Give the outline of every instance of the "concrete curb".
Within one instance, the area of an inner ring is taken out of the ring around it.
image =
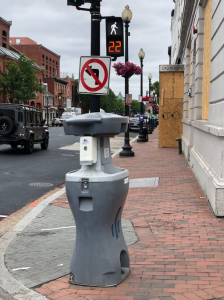
[[[34,291],[29,289],[15,279],[9,272],[6,267],[4,263],[4,257],[8,247],[12,240],[16,237],[18,233],[22,232],[27,225],[34,219],[35,219],[37,215],[47,207],[47,205],[65,193],[65,188],[62,188],[61,190],[52,195],[45,199],[35,207],[22,219],[9,231],[0,238],[0,268],[1,272],[0,277],[0,295],[3,299],[8,300],[31,300],[29,299],[36,300],[46,300],[47,298]]]
[[[112,155],[112,159],[113,158],[123,150],[121,149],[117,151]],[[130,143],[131,144],[135,142],[138,138],[138,135],[137,137],[133,139]]]
[[[0,277],[0,296],[5,300],[47,300],[46,297],[26,287],[14,278],[9,272],[5,265],[4,261],[4,257],[6,252],[9,245],[17,235],[19,233],[23,231],[37,215],[43,211],[48,205],[50,203],[65,193],[65,188],[62,188],[61,190],[52,195],[45,199],[35,207],[9,231],[0,238],[0,268],[1,272]],[[121,149],[112,154],[112,159],[122,151]],[[137,140],[138,136],[132,140],[131,144]]]

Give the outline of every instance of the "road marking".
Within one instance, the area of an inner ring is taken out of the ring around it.
[[[75,156],[75,155],[63,154],[61,155],[64,156]]]
[[[23,268],[12,269],[12,271],[25,270],[27,270],[31,268],[32,267],[21,267]]]
[[[0,215],[0,218],[5,218],[9,216],[4,215]]]
[[[45,229],[41,229],[41,231],[50,231],[64,229],[70,228],[74,228],[77,226],[70,226],[66,227],[54,228]]]

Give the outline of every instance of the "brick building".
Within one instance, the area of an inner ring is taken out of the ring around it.
[[[8,60],[16,61],[18,60],[21,54],[21,53],[10,44],[10,27],[12,23],[11,21],[7,21],[0,17],[0,60],[10,61]],[[33,103],[34,106],[40,109],[42,109],[42,94],[38,92],[37,93],[37,98],[29,101],[29,104]],[[42,70],[40,66],[36,64],[34,64],[34,68],[40,72],[40,73],[37,74],[38,79],[41,85],[43,75],[42,74]],[[6,71],[6,69],[3,62],[0,61],[0,67],[2,71]],[[5,101],[4,99],[0,99],[0,102]]]
[[[65,106],[68,108],[75,107],[79,107],[79,100],[77,96],[76,98],[76,81],[70,78],[63,78],[63,80],[68,82],[68,84],[66,90],[67,105]]]
[[[12,46],[18,50],[19,52],[24,53],[27,57],[31,59],[35,59],[37,65],[41,66],[45,69],[43,73],[43,78],[55,78],[60,77],[60,55],[59,55],[48,49],[42,45],[37,43],[31,39],[26,37],[10,37],[10,41]]]
[[[60,117],[64,110],[67,106],[67,88],[68,82],[62,79],[58,78],[45,78],[43,79],[44,83],[47,83],[48,89],[48,90],[53,96],[53,106],[55,109],[56,110],[52,112],[58,117],[59,116]],[[44,105],[46,105],[45,102]]]
[[[7,21],[4,19],[0,17],[0,46],[5,48],[9,49],[9,37],[10,27],[12,23],[11,21]]]

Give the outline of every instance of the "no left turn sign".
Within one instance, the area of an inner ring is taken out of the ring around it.
[[[83,94],[107,95],[109,94],[109,85],[110,73],[111,61],[111,57],[97,57],[94,56],[90,57],[81,57],[80,59],[79,82],[79,88],[78,93]]]

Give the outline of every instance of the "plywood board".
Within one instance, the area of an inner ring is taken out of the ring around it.
[[[184,72],[165,72],[167,73],[160,72],[160,94],[159,121],[159,147],[178,147],[178,143],[175,138],[181,138],[183,133],[183,126],[182,122],[183,114],[183,103],[184,81]]]

